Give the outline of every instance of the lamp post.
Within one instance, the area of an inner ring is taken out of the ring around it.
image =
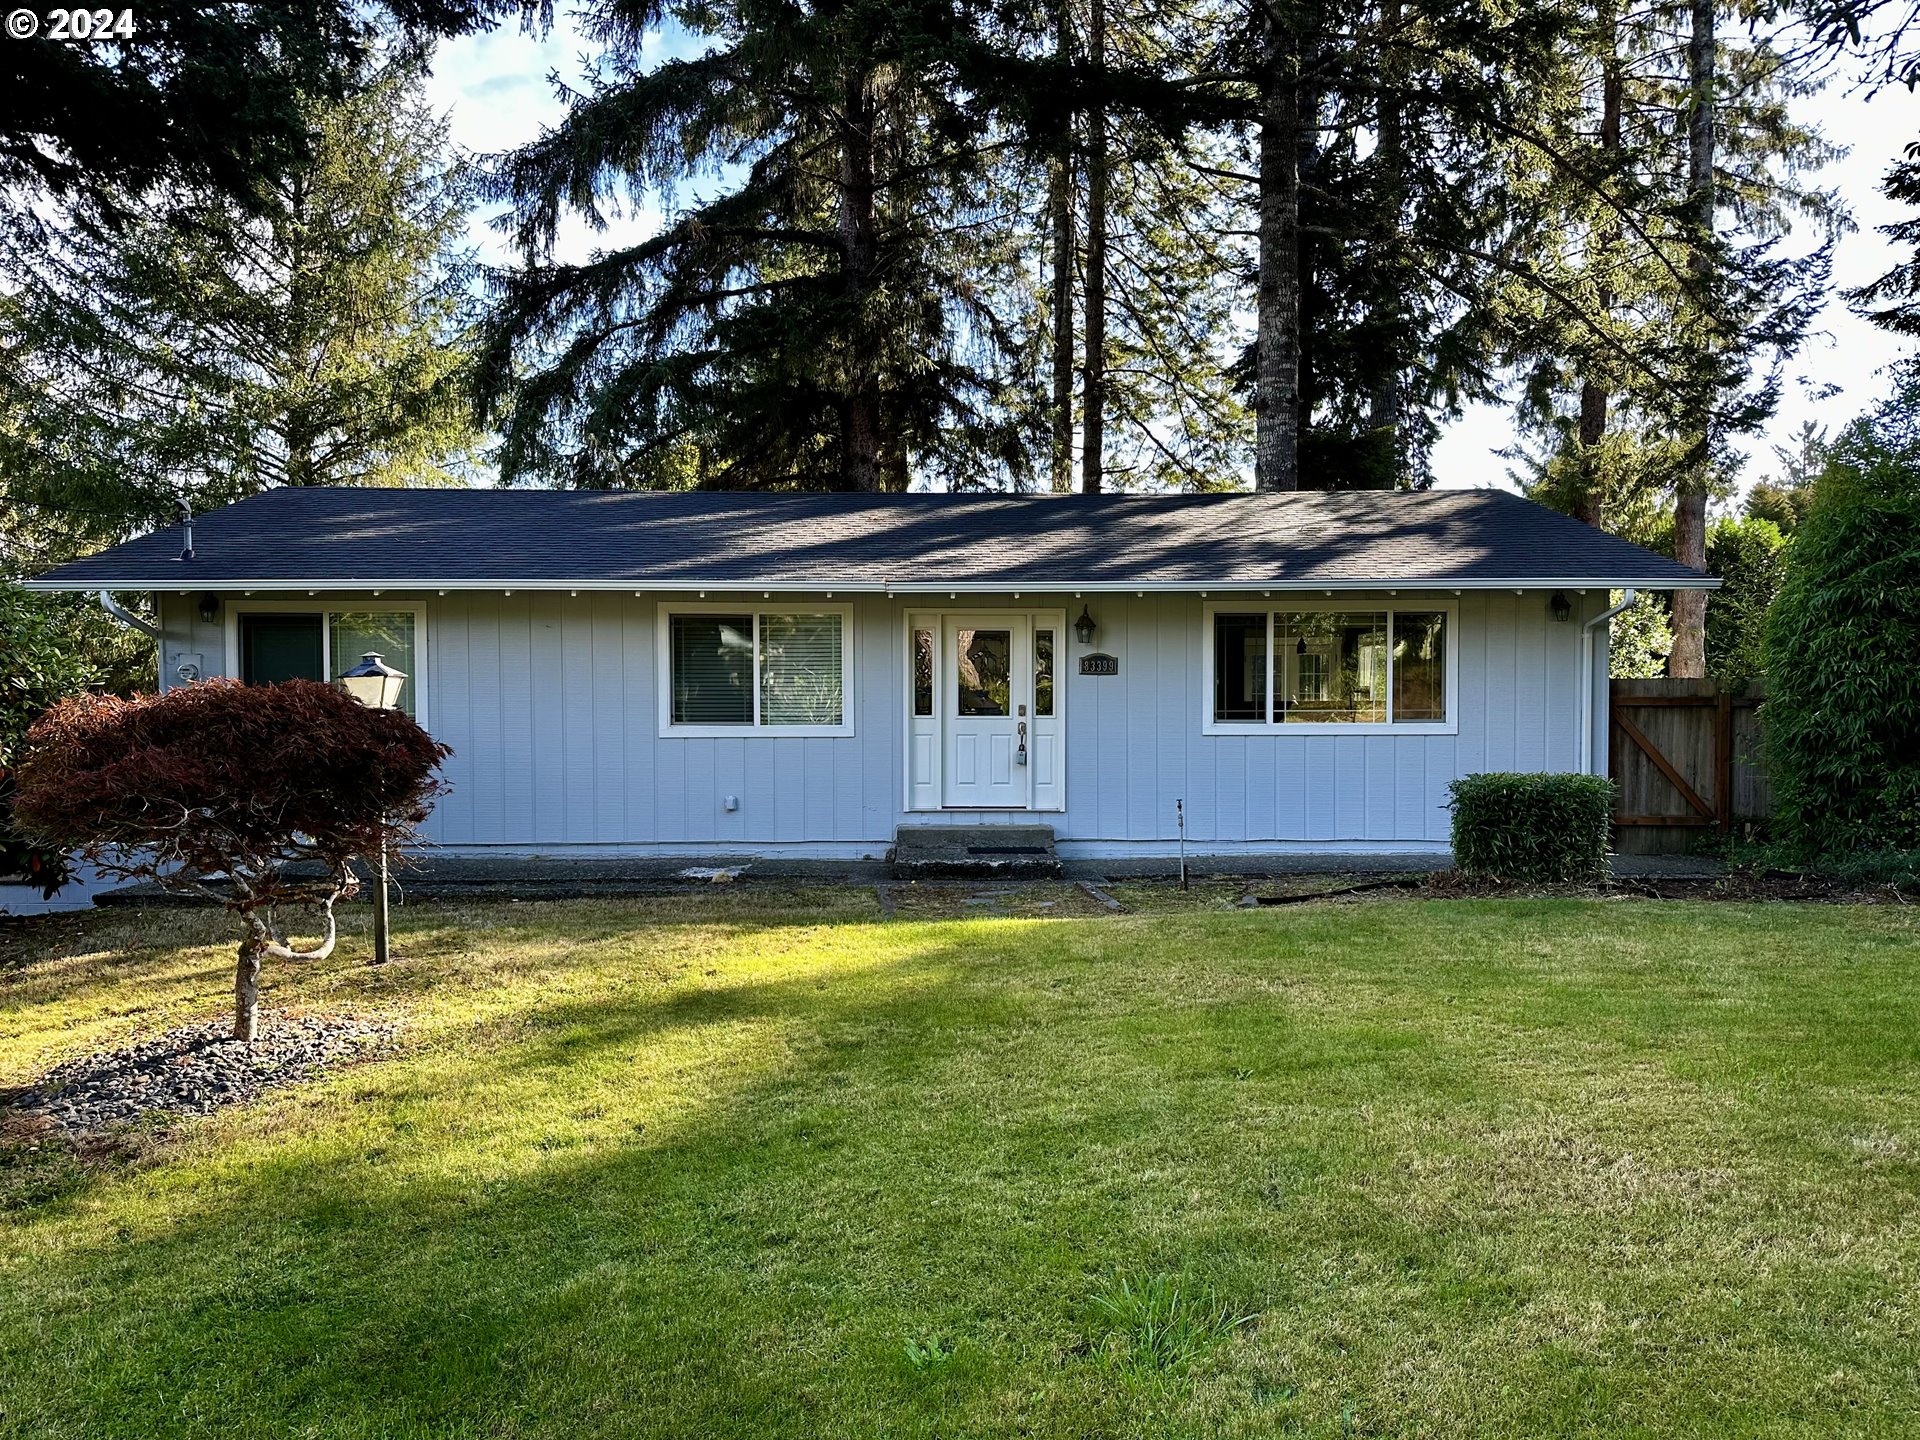
[[[369,708],[383,710],[397,708],[406,673],[386,664],[378,652],[366,652],[360,662],[343,673],[337,682],[347,694]],[[384,834],[376,858],[376,888],[374,898],[374,964],[386,964],[390,957],[389,904],[389,863]]]

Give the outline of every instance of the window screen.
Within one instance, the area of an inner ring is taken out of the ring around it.
[[[297,614],[245,614],[240,617],[242,661],[240,675],[246,684],[276,683],[292,679],[325,680],[321,615],[317,613]]]

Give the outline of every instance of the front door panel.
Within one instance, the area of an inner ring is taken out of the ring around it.
[[[960,808],[1021,808],[1028,805],[1030,766],[1022,763],[1022,742],[1031,729],[1031,621],[1025,616],[984,614],[946,616],[941,703],[945,709],[944,806]]]

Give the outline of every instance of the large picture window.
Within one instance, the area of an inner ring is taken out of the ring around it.
[[[661,612],[664,657],[662,734],[848,734],[849,650],[846,639],[851,613],[844,607],[806,609],[735,607],[692,607]]]
[[[1296,605],[1282,608],[1207,607],[1208,708],[1204,717],[1207,730],[1231,732],[1314,726],[1404,732],[1413,729],[1450,730],[1449,655],[1451,611],[1441,608],[1406,609],[1348,604]]]

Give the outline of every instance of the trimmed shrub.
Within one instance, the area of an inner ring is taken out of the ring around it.
[[[1804,858],[1920,850],[1920,365],[1903,366],[1893,399],[1846,430],[1832,448],[1807,518],[1787,553],[1784,579],[1765,632],[1769,691],[1762,719],[1776,804],[1775,836]]]
[[[1495,773],[1473,774],[1451,782],[1452,846],[1456,868],[1473,878],[1544,883],[1582,882],[1605,877],[1615,788],[1610,780],[1597,776],[1551,773]]]

